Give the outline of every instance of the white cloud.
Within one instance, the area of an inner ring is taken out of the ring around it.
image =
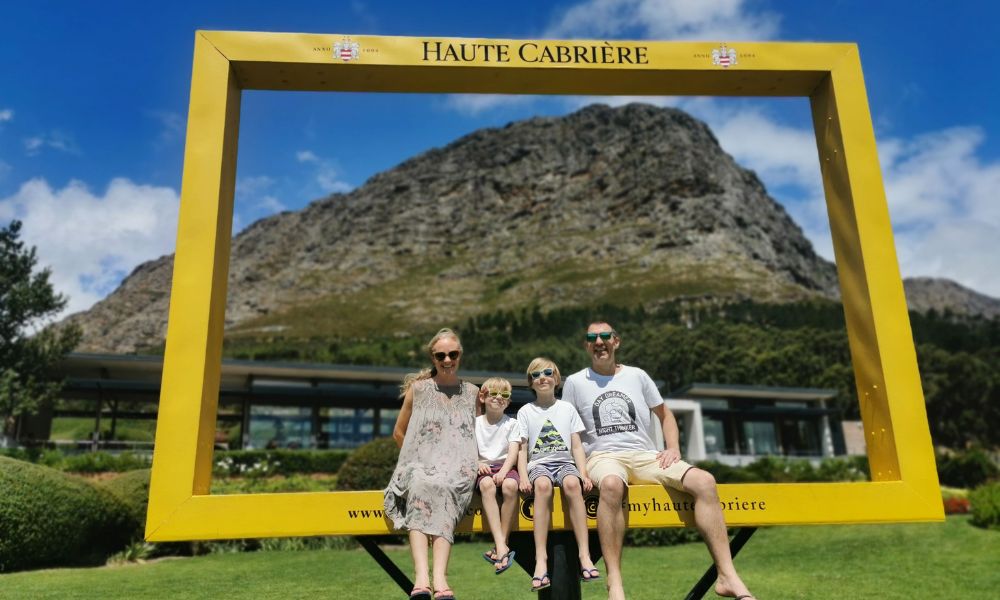
[[[65,314],[86,309],[112,291],[129,272],[142,262],[174,251],[179,201],[177,191],[171,188],[138,184],[122,177],[112,180],[102,195],[93,194],[83,182],[73,181],[56,191],[43,179],[33,179],[24,183],[14,195],[0,199],[0,218],[6,221],[17,219],[24,222],[23,239],[27,245],[36,246],[40,266],[52,268],[52,281],[56,290],[70,296]]]
[[[641,38],[671,40],[711,40],[724,41],[765,40],[777,35],[780,19],[776,14],[749,11],[742,0],[588,0],[568,9],[547,28],[542,37],[551,38],[615,37],[624,35]]]
[[[779,32],[780,17],[772,13],[751,11],[743,0],[588,0],[570,7],[557,16],[539,37],[544,38],[570,38],[688,40],[733,41],[762,40],[772,39]],[[444,106],[466,116],[477,116],[488,111],[526,107],[548,97],[540,96],[490,94],[455,94],[445,99]],[[675,98],[634,97],[567,97],[561,100],[572,109],[596,102],[602,102],[615,106],[637,101],[663,106],[674,106],[680,101]]]
[[[335,160],[322,158],[310,150],[303,150],[296,153],[297,162],[313,165],[314,171],[313,175],[316,186],[325,194],[338,193],[345,193],[355,189],[353,185],[343,180],[341,170]]]
[[[9,173],[11,172],[12,168],[11,166],[2,160],[0,160],[0,181],[4,180]]]
[[[23,139],[23,143],[25,151],[28,156],[38,156],[44,149],[48,148],[70,154],[79,154],[80,152],[72,136],[56,130]]]
[[[500,109],[508,109],[521,106],[527,106],[538,100],[540,96],[524,95],[482,94],[453,94],[448,96],[443,103],[446,108],[454,110],[466,116],[477,116],[483,113]]]
[[[157,140],[158,144],[168,144],[178,140],[182,139],[186,129],[186,123],[185,118],[181,115],[172,111],[154,110],[150,110],[145,113],[147,117],[151,118],[159,122],[161,126],[161,130]]]
[[[985,162],[976,154],[985,137],[981,129],[973,127],[956,127],[930,133],[910,139],[887,139],[879,142],[879,156],[901,272],[904,277],[923,276],[944,277],[991,296],[1000,297],[1000,285],[993,262],[1000,233],[1000,203],[996,202],[996,190],[1000,188],[1000,162]],[[832,246],[813,130],[780,124],[759,111],[727,113],[721,111],[718,118],[709,120],[723,147],[742,165],[756,171],[770,191],[783,190],[780,199],[794,219],[801,225],[819,253],[832,260]]]
[[[7,122],[13,120],[14,112],[10,109],[0,109],[0,123]]]

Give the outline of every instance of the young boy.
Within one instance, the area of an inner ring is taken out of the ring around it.
[[[560,373],[554,362],[544,358],[535,358],[527,368],[528,382],[536,397],[535,402],[522,406],[517,415],[521,439],[518,463],[522,492],[529,493],[534,487],[534,501],[533,510],[536,563],[531,583],[531,590],[536,591],[549,587],[551,582],[547,566],[547,541],[554,485],[561,487],[569,508],[569,515],[578,547],[582,581],[587,582],[599,579],[600,575],[590,557],[587,524],[583,494],[594,487],[587,473],[585,456],[580,435],[585,428],[575,408],[570,404],[556,400],[555,391],[560,383]]]
[[[503,413],[510,402],[512,386],[505,378],[489,378],[481,385],[479,398],[484,407],[484,413],[475,419],[475,431],[479,454],[479,470],[475,487],[482,497],[483,512],[489,526],[495,545],[493,549],[483,555],[486,560],[494,565],[495,573],[499,575],[508,569],[513,563],[515,552],[509,549],[507,543],[518,504],[518,473],[515,469],[520,441],[520,433],[517,421]],[[502,491],[502,507],[497,504],[497,487]]]

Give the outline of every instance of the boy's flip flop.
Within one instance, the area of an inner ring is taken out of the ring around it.
[[[547,588],[551,586],[551,579],[548,571],[539,577],[532,577],[531,581],[532,581],[531,591],[536,592]],[[536,580],[540,585],[535,585]]]
[[[498,575],[510,568],[514,563],[514,559],[516,554],[514,550],[509,550],[505,555],[499,558],[493,563],[496,569],[494,574]],[[508,564],[500,566],[506,560]]]

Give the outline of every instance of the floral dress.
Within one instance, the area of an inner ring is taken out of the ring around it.
[[[478,451],[474,431],[475,407],[478,391],[475,385],[465,382],[452,386],[439,386],[432,378],[414,382],[412,412],[395,470],[384,493],[385,514],[392,520],[396,529],[416,530],[432,536],[440,536],[452,543],[455,526],[464,517],[471,500],[477,468]]]

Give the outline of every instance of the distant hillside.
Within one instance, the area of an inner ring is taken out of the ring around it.
[[[949,313],[956,316],[966,317],[971,316],[981,316],[994,319],[1000,317],[1000,300],[977,292],[948,279],[920,277],[903,280],[909,309],[916,312],[925,313],[933,310],[940,314]]]
[[[707,126],[680,111],[635,104],[615,109],[597,104],[560,118],[535,118],[473,133],[439,149],[433,149],[377,175],[352,192],[318,200],[302,210],[258,220],[233,240],[226,319],[227,338],[400,336],[502,309],[607,304],[654,307],[665,299],[684,297],[782,302],[837,297],[835,266],[816,255],[807,238],[751,171],[741,168],[723,151]],[[86,332],[81,351],[132,352],[163,343],[173,257],[164,257],[139,266],[118,289],[88,311],[69,317]]]

